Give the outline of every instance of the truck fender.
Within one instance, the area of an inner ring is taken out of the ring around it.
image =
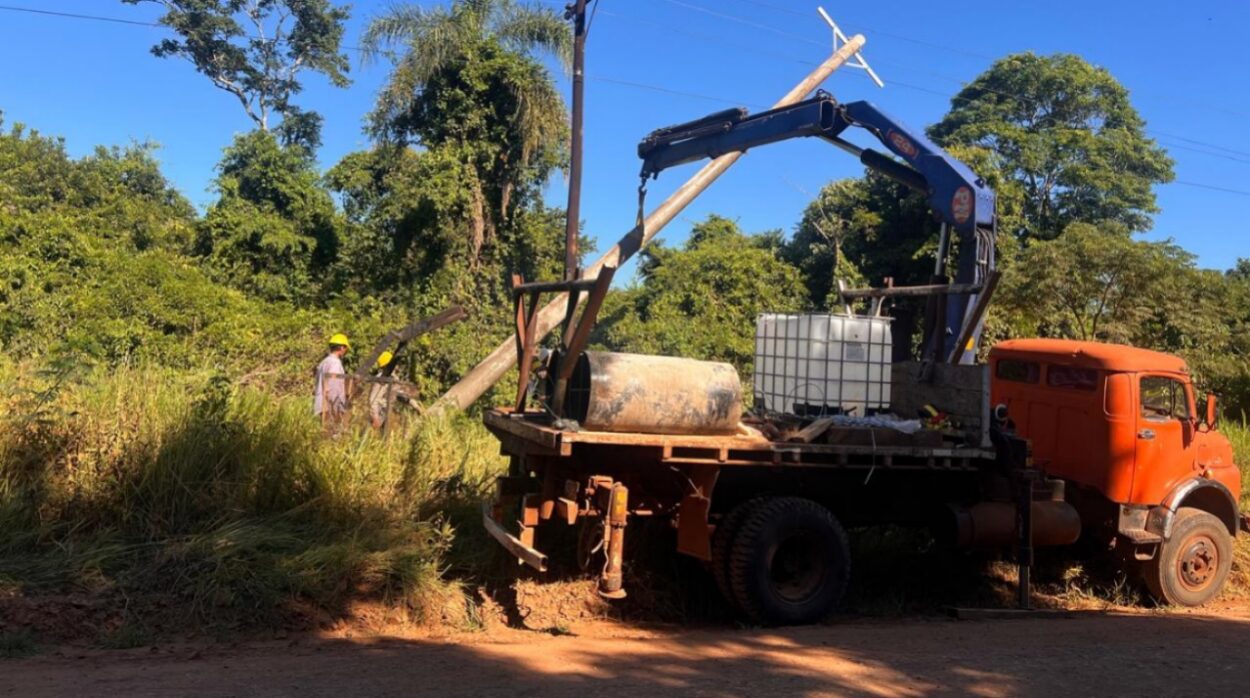
[[[1213,514],[1224,524],[1232,536],[1236,536],[1239,526],[1239,511],[1236,501],[1228,488],[1218,481],[1204,478],[1192,478],[1183,482],[1172,490],[1162,503],[1151,508],[1146,521],[1146,530],[1161,536],[1165,540],[1170,538],[1176,512],[1180,507],[1193,507]]]

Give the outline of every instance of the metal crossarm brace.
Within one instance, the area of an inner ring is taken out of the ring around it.
[[[541,294],[545,292],[565,293],[568,297],[562,332],[561,349],[551,367],[553,393],[550,409],[557,416],[563,416],[564,394],[578,358],[584,350],[616,270],[615,266],[603,266],[596,278],[526,283],[520,274],[512,275],[512,292],[516,330],[515,339],[519,371],[515,413],[524,414],[528,379],[537,350],[539,315]],[[583,293],[587,294],[585,307],[579,318],[576,311]]]

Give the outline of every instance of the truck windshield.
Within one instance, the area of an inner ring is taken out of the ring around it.
[[[1187,421],[1190,417],[1184,383],[1173,379],[1160,376],[1147,376],[1142,378],[1140,383],[1141,401],[1141,416],[1146,419],[1161,421],[1175,419]]]

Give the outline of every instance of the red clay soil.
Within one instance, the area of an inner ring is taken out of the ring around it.
[[[444,637],[340,634],[231,646],[166,646],[123,651],[52,649],[30,659],[0,660],[0,695],[28,696],[97,695],[154,696],[438,696],[601,695],[678,693],[709,696],[775,695],[919,696],[940,693],[987,696],[1032,695],[1245,695],[1250,662],[1250,606],[1210,608],[1207,613],[1121,613],[1007,620],[846,620],[823,626],[772,630],[641,628],[603,621],[574,624],[565,635],[501,628]]]

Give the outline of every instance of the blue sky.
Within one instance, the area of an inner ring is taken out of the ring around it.
[[[1175,157],[1177,181],[1250,191],[1250,60],[1244,47],[1250,2],[1024,2],[1014,1],[824,3],[847,32],[867,35],[865,55],[887,84],[878,90],[860,71],[841,70],[824,86],[842,100],[870,99],[917,129],[938,120],[949,106],[949,98],[997,57],[1016,51],[1072,52],[1110,70],[1129,90],[1150,131]],[[603,246],[614,241],[633,224],[638,164],[635,143],[651,129],[736,104],[759,109],[773,102],[828,53],[829,33],[809,0],[602,0],[589,39],[583,219],[587,230]],[[217,90],[183,61],[151,57],[148,48],[165,34],[159,29],[0,11],[0,106],[6,123],[23,122],[48,134],[63,135],[71,152],[80,156],[98,145],[155,140],[166,173],[198,205],[212,201],[211,179],[222,148],[251,125],[232,96]],[[825,182],[861,173],[857,161],[817,141],[792,141],[751,152],[661,235],[670,244],[684,239],[691,223],[713,212],[738,219],[745,230],[792,229],[807,202]],[[1157,188],[1160,213],[1149,239],[1172,238],[1196,254],[1202,266],[1227,269],[1238,257],[1249,257],[1250,196],[1173,183]],[[353,86],[342,91],[313,76],[299,104],[325,115],[323,167],[368,144],[360,125],[388,71],[385,64],[363,66],[351,50]],[[118,0],[5,0],[4,5],[143,20],[159,17],[156,6],[129,7]],[[382,0],[357,0],[345,43],[356,44],[366,19],[392,3]],[[664,173],[650,188],[653,204],[679,185],[695,165]],[[559,175],[547,189],[551,203],[560,204],[568,192]]]

